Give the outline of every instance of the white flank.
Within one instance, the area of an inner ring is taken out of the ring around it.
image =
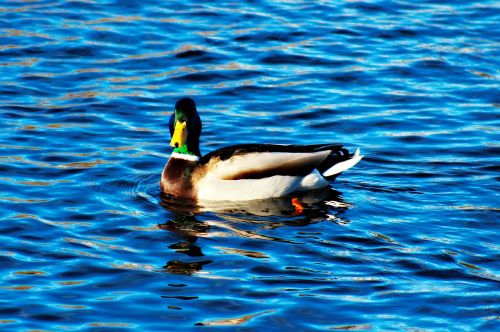
[[[171,157],[172,158],[181,159],[191,161],[199,161],[200,158],[198,156],[194,155],[183,154],[174,152],[172,152]]]
[[[355,152],[353,157],[350,159],[336,164],[329,169],[324,172],[322,176],[328,177],[342,172],[350,168],[359,162],[363,157],[360,153],[359,147]]]
[[[292,168],[302,167],[307,168],[311,165],[318,165],[329,155],[330,151],[318,151],[320,152],[306,153],[265,152],[251,153],[234,156],[226,160],[218,162],[215,168],[211,171],[215,177],[222,179],[227,178],[231,178],[232,176],[247,172],[260,171],[268,169],[294,167]]]
[[[296,191],[301,191],[318,189],[328,185],[328,181],[316,170],[305,176],[284,176],[278,175],[260,179],[222,180],[210,172],[197,184],[198,194],[198,199],[204,201],[238,201],[264,199],[284,196]]]

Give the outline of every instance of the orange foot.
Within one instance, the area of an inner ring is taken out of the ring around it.
[[[301,204],[298,198],[294,197],[295,198],[292,198],[291,202],[295,209],[293,213],[291,214],[294,216],[300,215],[303,212],[304,208]]]

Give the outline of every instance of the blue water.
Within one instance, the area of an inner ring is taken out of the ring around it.
[[[252,331],[363,330],[376,331],[491,331],[500,329],[499,282],[500,103],[499,82],[500,7],[496,1],[274,1],[231,2],[173,1],[4,1],[0,2],[0,273],[0,330],[134,331],[183,331],[207,328]],[[196,99],[203,122],[202,153],[231,144],[253,143],[311,144],[339,142],[352,151],[359,146],[366,158],[331,184],[332,188],[300,198],[305,210],[296,216],[289,198],[238,204],[224,204],[203,210],[160,200],[159,176],[170,154],[168,120],[177,98],[188,95]]]

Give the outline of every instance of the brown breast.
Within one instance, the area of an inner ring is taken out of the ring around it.
[[[166,194],[179,198],[194,200],[196,199],[196,192],[194,182],[199,176],[199,165],[196,161],[191,161],[178,158],[170,158],[163,171],[160,184],[161,190]]]

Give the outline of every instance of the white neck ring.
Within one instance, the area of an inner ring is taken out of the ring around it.
[[[181,159],[191,161],[199,161],[200,158],[199,157],[195,155],[183,154],[175,152],[172,152],[171,157],[172,158]]]

